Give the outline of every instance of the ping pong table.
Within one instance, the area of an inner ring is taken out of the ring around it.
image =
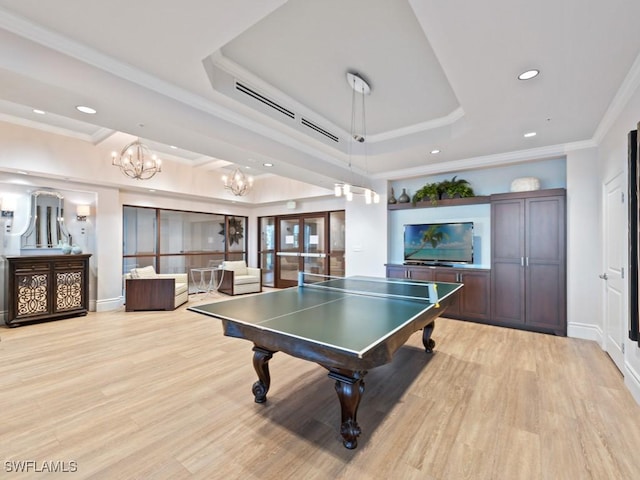
[[[264,403],[270,386],[270,375],[268,364],[274,353],[280,351],[299,358],[317,363],[329,371],[328,376],[335,381],[335,387],[341,406],[341,434],[345,448],[354,449],[361,431],[356,419],[358,407],[364,391],[364,377],[368,370],[390,362],[395,352],[418,330],[423,329],[422,340],[426,352],[431,353],[436,343],[431,338],[435,320],[452,301],[462,285],[455,283],[429,282],[401,279],[387,279],[371,277],[333,277],[320,280],[301,274],[298,286],[271,292],[188,308],[188,310],[221,319],[225,336],[242,338],[253,342],[253,365],[258,377],[252,388],[256,403]]]

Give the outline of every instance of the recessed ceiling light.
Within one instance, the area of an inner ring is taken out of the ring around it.
[[[28,172],[20,170],[19,169],[16,173],[23,175],[28,175]]]
[[[80,105],[75,107],[77,108],[76,109],[81,112],[87,114],[96,114],[97,112],[94,108],[86,106]]]
[[[533,78],[539,75],[540,71],[536,69],[531,69],[521,73],[518,77],[518,79],[523,80],[528,80]]]
[[[40,115],[45,115],[46,113],[45,111],[38,109],[32,109],[33,113]]]
[[[433,154],[437,154],[440,153],[440,150],[438,149],[434,149],[429,153]]]
[[[525,133],[524,136],[526,138],[528,138],[536,136],[538,134],[535,132],[527,132],[529,133]]]
[[[175,145],[170,145],[170,148],[172,149],[176,149],[179,147],[173,146]]]
[[[263,163],[263,166],[266,167],[273,167],[273,164],[271,163]]]
[[[148,191],[152,193],[156,191],[155,189],[149,189]]]

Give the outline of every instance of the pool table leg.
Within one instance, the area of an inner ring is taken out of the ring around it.
[[[365,387],[363,379],[367,371],[347,371],[330,369],[329,377],[335,380],[335,388],[338,395],[341,407],[341,427],[340,432],[343,438],[343,445],[349,449],[355,449],[357,446],[357,437],[360,435],[361,431],[356,419],[358,407]]]
[[[435,346],[435,340],[431,339],[431,335],[433,331],[435,326],[435,322],[431,322],[430,324],[426,325],[423,329],[423,339],[422,337],[423,344],[427,353],[432,353]]]
[[[258,346],[254,346],[253,350],[254,352],[253,365],[259,379],[252,385],[252,392],[254,395],[256,403],[262,403],[266,402],[266,395],[270,386],[270,375],[268,365],[269,360],[272,358],[274,352],[270,351]]]

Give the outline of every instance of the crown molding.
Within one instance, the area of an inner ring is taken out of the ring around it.
[[[391,180],[397,180],[441,173],[500,166],[530,161],[563,157],[569,152],[579,150],[597,148],[598,144],[592,140],[586,140],[577,142],[509,152],[498,154],[467,158],[455,161],[449,161],[425,165],[418,167],[373,175],[372,178]]]
[[[593,139],[596,143],[600,144],[619,116],[633,95],[640,86],[640,53],[635,60],[626,76],[595,131]]]

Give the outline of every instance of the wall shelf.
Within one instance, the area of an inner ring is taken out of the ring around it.
[[[491,196],[476,196],[472,197],[447,199],[438,200],[436,204],[434,204],[428,199],[423,201],[417,202],[415,206],[410,202],[406,203],[387,204],[388,210],[401,210],[419,208],[434,208],[450,206],[477,205],[475,204],[489,204],[491,200]]]

